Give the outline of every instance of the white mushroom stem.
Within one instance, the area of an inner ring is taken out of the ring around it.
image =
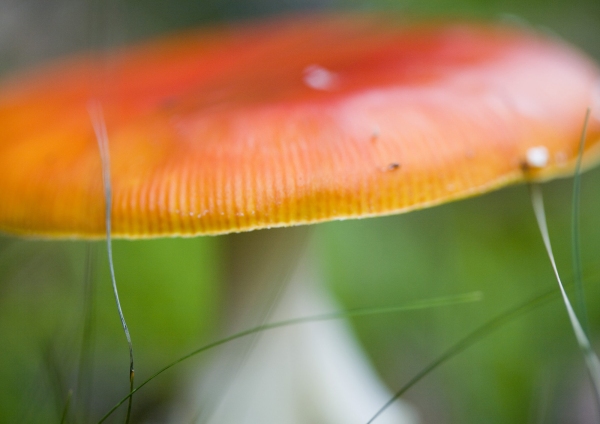
[[[190,391],[185,406],[181,404],[174,422],[200,422],[214,424],[263,424],[278,423],[365,424],[392,395],[380,380],[355,338],[350,327],[342,320],[324,322],[315,322],[282,328],[257,335],[254,339],[231,345],[229,349],[218,351],[206,365],[208,371],[196,382],[197,388]],[[255,249],[246,252],[255,258],[246,263],[253,270],[253,274],[243,273],[249,281],[261,273],[256,260],[258,252],[275,249],[282,255],[281,235],[296,237],[296,242],[286,242],[288,264],[294,263],[287,285],[282,289],[274,307],[260,322],[248,321],[248,309],[240,308],[246,318],[236,324],[236,331],[259,324],[341,310],[324,289],[311,254],[298,253],[298,238],[304,232],[297,230],[280,230],[272,234],[258,233],[244,236],[245,240],[239,240],[242,244],[254,237]],[[377,419],[377,424],[412,424],[420,422],[415,410],[404,402],[398,401]],[[237,293],[253,292],[247,300],[251,303],[262,303],[255,297],[256,293],[247,285]],[[280,289],[276,287],[266,290],[263,285],[262,295],[268,297]],[[267,237],[274,242],[265,250]],[[254,280],[254,289],[265,282]]]

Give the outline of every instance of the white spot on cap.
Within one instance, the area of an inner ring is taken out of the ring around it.
[[[541,168],[545,167],[548,163],[549,159],[549,154],[548,149],[544,146],[537,146],[528,149],[526,153],[526,162],[529,167],[534,168]]]
[[[371,138],[374,140],[378,138],[379,138],[380,134],[380,129],[378,125],[374,125],[371,134]]]
[[[317,90],[321,90],[325,91],[333,89],[335,86],[338,78],[336,74],[318,65],[314,64],[306,67],[303,72],[303,82],[309,87]]]

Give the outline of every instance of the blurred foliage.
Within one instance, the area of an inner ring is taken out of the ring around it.
[[[534,219],[526,187],[520,186],[476,198],[410,214],[373,220],[325,224],[320,230],[323,264],[338,295],[347,306],[386,305],[433,296],[482,290],[485,300],[476,304],[399,315],[354,319],[355,327],[391,388],[398,388],[455,341],[504,310],[556,286]],[[557,297],[554,302],[520,318],[456,358],[418,385],[407,397],[418,405],[426,418],[425,422],[500,423],[536,421],[543,413],[546,418],[542,422],[596,422],[594,413],[586,420],[576,418],[577,411],[594,412],[594,405],[590,398],[585,405],[578,404],[578,390],[588,389],[584,366],[569,325],[564,307]],[[600,171],[595,171],[584,176],[583,225],[584,267],[593,338],[598,336],[600,313],[598,309],[600,269],[596,254],[600,246],[598,225]],[[570,181],[558,181],[545,185],[549,223],[559,267],[566,281],[570,282]]]
[[[127,393],[128,381],[126,370],[128,359],[125,340],[115,307],[108,271],[104,242],[43,242],[2,239],[0,270],[0,334],[4,345],[0,353],[0,422],[54,422],[60,415],[69,389],[78,390],[80,372],[93,387],[90,394],[93,408],[104,412]],[[219,250],[215,238],[171,239],[135,242],[114,241],[114,253],[122,304],[135,345],[137,377],[142,381],[158,368],[198,346],[214,328],[218,315]],[[141,403],[152,403],[157,396],[162,404],[169,398],[172,382],[163,380]],[[89,282],[86,276],[86,256],[89,251],[93,259]],[[91,339],[86,349],[82,337]]]
[[[485,300],[471,305],[352,319],[353,325],[388,386],[397,389],[452,343],[503,310],[556,286],[533,216],[526,188],[519,186],[477,198],[405,215],[374,219],[328,223],[317,226],[315,232],[322,265],[331,286],[345,307],[396,305],[414,300],[481,290]],[[0,239],[0,422],[58,422],[70,387],[76,389],[85,336],[89,339],[82,371],[89,386],[88,399],[75,399],[73,407],[83,418],[84,401],[96,418],[127,392],[127,351],[110,288],[103,243],[92,243],[93,268],[89,287],[85,275],[88,243],[20,240],[7,237]],[[600,2],[596,0],[453,0],[360,1],[356,0],[228,0],[194,1],[124,0],[90,1],[58,0],[54,2],[2,0],[0,23],[13,19],[20,24],[0,28],[0,71],[14,70],[45,58],[92,46],[102,47],[181,28],[270,15],[311,10],[388,11],[421,19],[436,16],[473,19],[518,19],[556,33],[600,59]],[[407,396],[422,412],[425,423],[597,422],[593,401],[585,393],[589,389],[583,365],[563,307],[558,300],[520,318],[453,359],[416,386]],[[139,382],[158,368],[219,334],[223,248],[220,238],[197,238],[115,243],[116,270],[124,311],[134,339]],[[600,171],[591,171],[582,179],[582,253],[593,342],[598,340],[600,329],[600,264],[596,255],[600,250]],[[567,180],[545,184],[550,229],[560,270],[570,282],[570,232],[571,182]],[[170,400],[184,387],[186,371],[197,362],[193,360],[151,383],[136,399],[136,418],[159,421]]]

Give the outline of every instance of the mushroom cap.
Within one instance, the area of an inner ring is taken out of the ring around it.
[[[599,99],[599,68],[570,46],[521,28],[465,23],[442,23],[406,26],[379,16],[312,17],[194,31],[101,55],[82,56],[9,78],[0,87],[0,231],[42,237],[100,237],[104,235],[104,198],[99,150],[88,111],[89,100],[97,99],[103,107],[109,139],[113,196],[112,235],[127,238],[216,234],[405,212],[479,194],[519,181],[546,179],[570,173],[576,158],[586,109]],[[591,119],[584,161],[589,165],[600,155],[600,121]]]

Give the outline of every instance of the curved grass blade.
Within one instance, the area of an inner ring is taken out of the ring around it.
[[[537,184],[531,185],[531,194],[533,207],[543,241],[555,275],[577,342],[584,357],[595,393],[596,400],[600,403],[600,361],[592,348],[589,340],[570,302],[560,278],[554,258],[547,226],[541,189]]]
[[[53,394],[57,416],[58,417],[62,416],[64,409],[63,398],[64,394],[67,390],[67,386],[61,367],[59,360],[59,355],[57,355],[55,346],[52,340],[49,340],[42,345],[43,362],[47,380],[50,385],[52,394]]]
[[[107,131],[101,105],[97,102],[91,102],[88,106],[90,116],[97,140],[99,148],[102,164],[102,175],[104,187],[105,203],[105,215],[106,237],[108,259],[113,292],[119,316],[128,344],[130,360],[129,374],[130,384],[130,393],[134,388],[134,363],[133,348],[130,333],[124,317],[119,298],[115,275],[112,251],[111,232],[112,204],[112,191],[110,173],[110,160]],[[130,397],[128,403],[127,414],[125,423],[128,424],[130,420],[132,401],[132,397]]]
[[[73,393],[73,391],[69,389],[63,410],[63,412],[61,418],[60,424],[62,424],[66,423],[67,417],[68,417],[69,409]]]
[[[581,172],[582,160],[585,144],[585,140],[591,111],[588,107],[585,117],[580,142],[573,182],[572,217],[572,222],[571,226],[572,232],[572,263],[575,287],[576,307],[578,315],[584,331],[589,335],[589,320],[585,300],[585,294],[582,279],[582,268],[580,246],[580,204]]]
[[[167,365],[148,378],[121,400],[98,421],[98,424],[102,423],[107,419],[124,403],[143,387],[158,376],[176,365],[190,358],[210,349],[244,337],[248,336],[261,332],[279,328],[309,323],[326,321],[344,318],[379,314],[386,313],[403,312],[459,304],[474,302],[482,300],[483,296],[481,292],[474,292],[458,295],[424,300],[410,303],[406,305],[383,307],[377,307],[359,308],[285,320],[266,324],[251,328],[234,334],[203,346]]]
[[[419,381],[445,362],[502,326],[516,317],[548,302],[555,292],[548,292],[504,312],[460,340],[416,375],[404,386],[384,405],[374,415],[366,424],[371,424],[390,406]],[[581,317],[587,322],[587,313],[585,307],[579,239],[579,213],[581,164],[590,112],[588,108],[586,115],[580,142],[574,180],[572,215],[572,232],[574,279]],[[569,311],[570,305],[557,271],[550,245],[541,195],[538,186],[534,186],[539,193],[539,201],[534,200],[534,207],[544,242],[548,251],[562,293]],[[592,367],[588,366],[593,386],[597,389],[598,380],[592,374],[592,368],[598,367],[598,360],[587,341],[587,346],[593,357],[589,359],[586,358],[586,362],[591,361]],[[541,205],[541,222],[538,216],[538,209]],[[586,339],[587,331],[582,328],[583,335]],[[585,356],[587,351],[582,348]],[[600,397],[597,396],[597,401],[600,402]],[[573,311],[573,316],[577,319]]]
[[[436,359],[418,373],[400,389],[374,414],[367,424],[372,424],[377,418],[406,392],[421,380],[441,365],[450,359],[478,342],[514,319],[543,305],[556,298],[556,292],[552,290],[546,292],[507,310],[491,319],[461,339],[445,351]]]

